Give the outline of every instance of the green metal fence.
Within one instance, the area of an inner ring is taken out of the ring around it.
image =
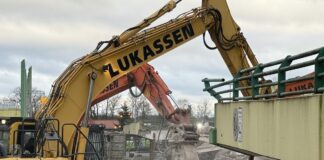
[[[209,92],[211,96],[215,97],[219,102],[228,101],[248,100],[264,98],[269,98],[290,96],[294,95],[310,93],[324,93],[324,47],[317,49],[284,58],[279,60],[263,64],[258,65],[250,68],[245,68],[239,71],[233,79],[228,81],[224,81],[224,79],[210,79],[206,78],[202,80],[205,86],[203,90]],[[314,88],[300,90],[296,91],[286,91],[286,84],[303,81],[312,79],[314,83]],[[286,79],[286,72],[296,70],[302,68],[310,66],[314,66],[314,74],[306,76],[299,77],[288,79]],[[270,81],[263,78],[270,75],[277,76],[277,81]],[[302,60],[307,58],[311,58],[311,56],[316,56],[316,58],[302,62],[293,64],[292,63],[297,60]],[[261,93],[262,89],[270,88],[277,88],[267,93]],[[244,90],[249,92],[249,96],[243,96],[238,93]],[[220,90],[222,86],[227,86],[232,85],[231,89]],[[276,64],[280,66],[278,68],[272,69]],[[211,83],[219,82],[216,84],[211,84]],[[243,86],[242,83],[248,84]]]

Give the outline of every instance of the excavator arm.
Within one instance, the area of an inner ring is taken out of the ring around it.
[[[118,79],[110,84],[92,101],[92,106],[100,102],[126,90],[132,88],[130,87],[136,86],[150,102],[161,115],[171,122],[177,124],[189,124],[189,112],[185,110],[179,109],[175,110],[173,106],[168,97],[171,93],[171,91],[151,65],[147,64],[144,64],[139,67],[126,75],[123,76]],[[134,93],[130,90],[133,95]]]
[[[102,92],[107,85],[142,65],[154,59],[196,37],[206,31],[212,25],[213,21],[212,17],[205,15],[206,10],[198,9],[182,17],[140,33],[123,43],[119,42],[120,46],[116,47],[113,45],[98,52],[87,55],[73,62],[61,76],[56,81],[53,87],[47,108],[45,108],[43,113],[39,114],[39,119],[46,117],[54,117],[60,121],[60,124],[69,123],[80,124],[84,114],[89,107],[88,103],[89,95],[91,100]],[[73,136],[74,130],[65,129],[63,142],[71,148],[73,144]],[[118,43],[114,41],[112,44]]]
[[[230,72],[234,77],[238,74],[241,69],[248,68],[252,66],[255,66],[259,64],[253,52],[242,33],[240,32],[240,28],[233,19],[228,6],[226,0],[203,0],[203,5],[202,3],[203,8],[210,8],[211,12],[214,12],[213,17],[217,20],[213,26],[214,27],[209,28],[208,31],[210,35],[213,42],[215,43],[218,50],[226,64]],[[241,90],[242,94],[245,96],[252,96],[251,91],[247,90]],[[241,81],[239,86],[249,86],[248,81]]]
[[[119,36],[107,41],[99,43],[95,51],[80,58],[71,63],[68,67],[55,82],[50,95],[50,99],[46,107],[36,115],[36,119],[41,120],[47,118],[54,118],[60,121],[60,129],[63,124],[70,123],[80,125],[84,115],[85,123],[88,116],[88,111],[94,98],[100,94],[105,89],[107,85],[112,83],[118,79],[150,61],[170,51],[208,31],[222,56],[231,73],[235,75],[240,69],[249,67],[258,64],[246,42],[237,25],[232,18],[225,0],[203,0],[203,7],[196,8],[177,17],[163,24],[141,31],[164,14],[170,11],[175,7],[177,2],[171,0],[169,3],[153,14],[138,25],[127,30]],[[75,141],[74,129],[65,129],[63,141],[70,151]],[[99,50],[105,42],[107,45],[104,49]],[[242,93],[246,96],[249,92]]]

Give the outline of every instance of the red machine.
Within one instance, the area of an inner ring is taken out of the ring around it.
[[[158,74],[151,65],[147,64],[143,64],[138,68],[126,75],[125,75],[108,85],[103,92],[102,92],[92,101],[92,105],[93,105],[111,97],[128,89],[131,87],[136,86],[150,102],[160,114],[173,123],[178,124],[189,124],[190,120],[189,111],[181,109],[174,109],[172,104],[168,98],[168,95],[172,93],[160,76]]]
[[[306,80],[305,80],[289,83],[286,84],[286,92],[305,90],[314,88],[314,80],[312,79],[308,79]],[[312,77],[314,76],[314,72],[309,74],[308,74],[300,78]]]

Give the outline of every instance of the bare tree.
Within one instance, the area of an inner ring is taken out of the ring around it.
[[[181,108],[184,108],[189,106],[190,105],[188,99],[183,98],[179,98],[177,101],[177,105]]]
[[[196,117],[201,121],[205,122],[210,114],[210,112],[208,112],[208,102],[210,102],[206,99],[204,99],[201,104],[198,104],[196,110]]]
[[[117,95],[116,95],[107,99],[106,100],[96,104],[91,108],[92,112],[92,116],[93,118],[100,117],[104,118],[113,117],[115,114],[116,107],[118,106],[122,97],[123,96],[119,94]]]
[[[142,120],[146,118],[147,118],[147,116],[152,114],[152,108],[150,104],[147,100],[146,97],[142,96],[140,97],[139,98],[139,102],[138,107],[140,112],[139,115],[140,116]]]
[[[110,116],[113,117],[115,112],[115,110],[121,99],[122,95],[118,94],[119,95],[116,95],[108,99],[107,100],[107,105],[110,111]]]
[[[136,121],[139,115],[139,110],[140,108],[138,106],[140,102],[140,99],[139,98],[134,96],[129,92],[128,97],[129,103],[130,101],[131,111],[135,120]]]
[[[32,112],[35,113],[37,109],[41,106],[40,101],[41,98],[45,96],[45,92],[41,90],[36,89],[38,88],[33,88],[32,91],[31,104],[32,102],[31,106],[32,104]]]
[[[152,114],[152,108],[150,104],[146,98],[146,97],[142,95],[136,96],[132,95],[134,94],[129,93],[128,96],[129,101],[132,108],[133,118],[134,116],[135,121],[139,119],[137,118],[145,119],[147,116]]]
[[[37,110],[40,105],[39,99],[40,100],[42,96],[45,96],[45,92],[36,88],[33,88],[32,91],[31,104],[31,108],[28,109],[29,112],[31,112],[27,114],[32,115],[33,115],[36,110]],[[17,87],[13,89],[9,95],[8,99],[9,98],[12,102],[13,101],[17,103],[20,103],[20,95],[21,91],[20,87]]]
[[[103,118],[107,118],[108,117],[106,113],[106,107],[107,109],[106,101],[104,101],[99,103],[98,103],[92,106],[91,109],[91,118],[99,119]]]
[[[90,113],[90,117],[96,119],[98,119],[100,115],[99,112],[100,105],[99,104],[95,104],[95,105],[91,107]]]
[[[10,93],[8,97],[11,101],[14,101],[18,103],[20,102],[20,91],[21,93],[20,87],[17,87],[13,89]]]

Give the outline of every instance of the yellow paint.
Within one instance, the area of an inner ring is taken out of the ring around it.
[[[319,113],[321,118],[319,119],[321,120],[320,125],[320,146],[319,148],[321,152],[320,155],[320,159],[323,160],[324,158],[324,106],[323,108],[324,104],[324,98],[322,98],[320,102],[321,102],[321,106],[320,111]]]
[[[79,138],[77,139],[79,139],[78,144],[77,153],[85,153],[86,151],[86,147],[87,141],[85,137],[83,135],[79,134]],[[82,133],[86,136],[88,136],[89,132],[89,128],[83,127],[80,128],[80,129]],[[83,160],[84,158],[84,154],[81,154],[77,155],[77,160]]]
[[[35,159],[40,160],[68,160],[68,158],[64,158],[60,157],[56,158],[43,158],[39,157],[33,158],[18,158],[14,157],[16,158],[1,158],[1,160],[37,160]]]
[[[324,113],[323,109],[324,103],[324,95],[308,95],[283,99],[273,100],[236,102],[219,104],[216,104],[216,117],[217,139],[217,143],[222,144],[249,151],[263,155],[284,160],[324,160],[324,153],[323,146],[324,142],[323,138],[324,130]],[[237,142],[234,140],[233,127],[233,113],[234,109],[240,107],[243,109],[243,127],[242,132],[243,138],[242,142]]]
[[[45,96],[41,96],[40,100],[39,101],[39,102],[41,105],[42,106],[46,105],[47,101],[48,103],[48,98]]]

